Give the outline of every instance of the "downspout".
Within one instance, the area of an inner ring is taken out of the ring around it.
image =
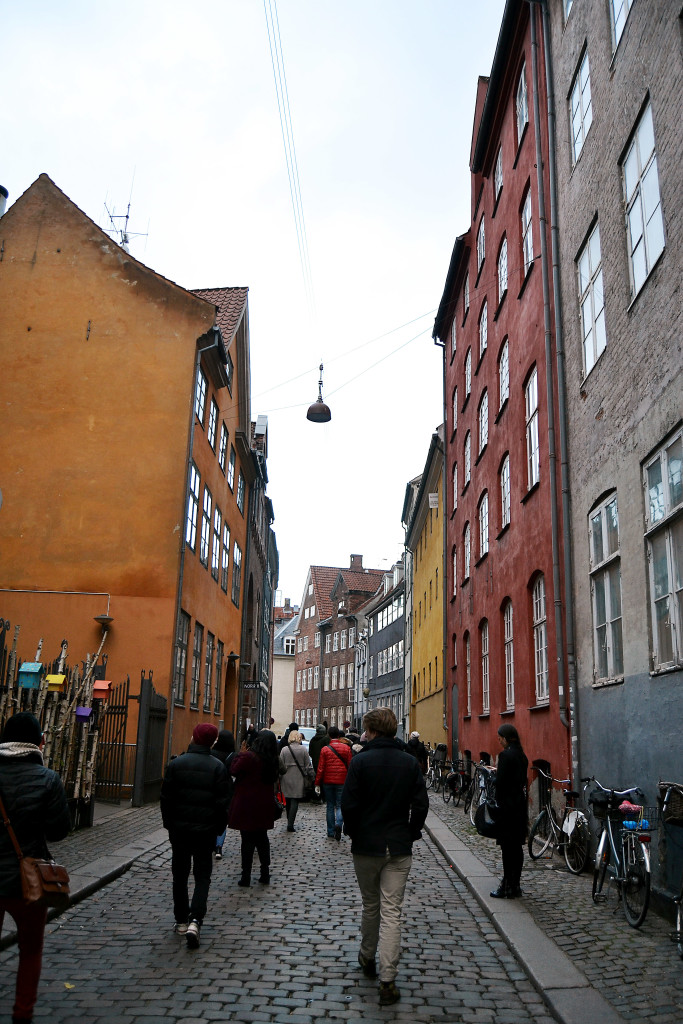
[[[549,463],[552,547],[553,596],[554,600],[554,622],[557,651],[557,671],[560,719],[565,728],[569,728],[565,688],[563,606],[560,583],[560,569],[556,458],[555,439],[555,410],[549,273],[546,230],[546,212],[543,176],[543,159],[540,129],[540,112],[538,78],[538,44],[535,13],[536,0],[530,0],[530,14],[534,124],[539,212],[544,319]]]
[[[190,466],[193,455],[195,407],[196,388],[202,353],[217,347],[220,335],[217,330],[214,335],[214,342],[210,345],[198,349],[196,353],[193,384],[190,406],[190,418],[187,449],[188,453],[186,465],[186,489],[181,524],[181,539],[180,562],[174,633],[172,647],[169,696],[170,700],[169,717],[169,728],[167,744],[167,762],[171,757],[175,701],[174,686],[176,650],[182,602],[186,543],[185,534],[185,519],[189,496],[189,484]],[[198,526],[199,524],[199,508],[198,510]]]
[[[549,155],[550,211],[553,288],[555,303],[555,334],[558,392],[561,471],[562,507],[566,623],[566,643],[569,701],[569,721],[571,744],[572,772],[572,787],[576,789],[579,773],[579,745],[577,716],[578,698],[576,675],[573,593],[573,573],[571,551],[569,465],[567,425],[567,399],[561,302],[559,252],[559,235],[557,212],[556,128],[552,59],[550,44],[549,19],[547,3],[541,2],[547,95]]]

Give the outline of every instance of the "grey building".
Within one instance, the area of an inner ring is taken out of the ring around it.
[[[680,727],[683,716],[683,555],[681,246],[683,218],[681,0],[611,0],[599,4],[581,0],[549,0],[543,27],[551,36],[549,79],[555,96],[554,199],[550,211],[559,324],[558,349],[564,349],[567,439],[563,459],[563,492],[571,495],[571,562],[567,576],[573,607],[573,633],[568,643],[578,711],[578,765],[581,775],[595,774],[605,784],[621,788],[638,783],[653,804],[659,778],[681,779]],[[675,867],[668,857],[669,880],[660,875],[658,885],[671,884]]]
[[[396,715],[399,725],[397,736],[401,739],[405,738],[404,702],[405,688],[404,661],[405,627],[405,595],[404,564],[402,559],[384,577],[383,585],[378,592],[362,609],[362,614],[367,625],[365,630],[367,647],[367,681],[364,690],[365,710],[377,707],[390,707]]]

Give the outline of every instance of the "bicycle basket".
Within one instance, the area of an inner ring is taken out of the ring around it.
[[[637,810],[631,809],[624,811],[615,810],[611,815],[612,821],[631,831],[650,831],[659,827],[659,810],[656,806],[648,805],[642,806],[638,806]]]
[[[668,784],[660,783],[660,800],[663,800],[668,789],[670,789],[669,799],[667,805],[666,812],[662,820],[667,824],[672,824],[683,828],[683,789],[676,786],[671,786]]]
[[[603,820],[607,818],[608,807],[609,803],[609,793],[601,790],[594,790],[589,794],[588,801],[591,806],[593,815],[597,819]]]

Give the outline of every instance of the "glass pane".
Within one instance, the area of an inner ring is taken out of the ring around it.
[[[673,574],[674,578],[674,591],[680,593],[683,586],[683,520],[679,520],[671,529],[672,547]],[[679,619],[679,629],[683,629],[683,619]],[[682,595],[679,593],[679,599]]]
[[[666,534],[662,532],[653,538],[652,547],[653,583],[654,581],[655,601],[670,593],[668,565],[667,561],[666,538]]]
[[[634,143],[631,148],[624,164],[624,175],[627,203],[631,200],[639,179],[637,147]]]
[[[651,107],[648,105],[644,113],[638,128],[637,137],[638,144],[640,151],[641,168],[646,165],[654,149],[654,136]]]
[[[607,505],[606,510],[607,544],[608,554],[613,554],[618,550],[619,546],[618,514],[617,507],[617,499],[615,498]]]
[[[669,498],[669,509],[673,509],[683,501],[683,484],[682,479],[683,457],[683,438],[679,437],[666,449],[667,459],[667,467]]]
[[[612,567],[609,572],[610,616],[611,619],[621,618],[621,591],[620,568],[618,565]]]
[[[641,193],[644,211],[644,218],[646,222],[650,220],[654,212],[659,205],[660,201],[660,195],[658,181],[657,162],[656,157],[651,163],[642,179]]]
[[[593,559],[594,565],[599,565],[604,559],[602,532],[602,515],[599,513],[591,518],[591,529],[593,548]]]
[[[637,246],[632,255],[633,269],[634,291],[638,292],[642,286],[647,276],[647,272],[645,248],[641,237]]]
[[[595,617],[596,627],[602,626],[606,621],[606,611],[605,584],[604,575],[597,576],[594,581],[595,597]]]
[[[660,664],[673,661],[672,632],[669,611],[669,600],[668,596],[655,604],[657,625],[658,651],[658,660]]]
[[[595,273],[601,261],[600,239],[599,228],[596,226],[589,241],[589,246],[591,269],[592,273]]]
[[[664,507],[664,497],[661,462],[661,457],[654,462],[647,469],[648,485],[649,507],[649,519],[652,524],[663,518],[665,512]]]
[[[578,261],[579,283],[580,295],[582,296],[586,290],[591,276],[589,262],[589,248],[585,247]]]
[[[604,308],[596,317],[595,328],[595,352],[596,358],[605,350],[606,342]]]
[[[608,663],[606,637],[606,625],[596,630],[597,658],[597,672],[598,678],[608,678]]]
[[[623,652],[622,627],[621,618],[612,623],[612,671],[614,676],[623,675]]]

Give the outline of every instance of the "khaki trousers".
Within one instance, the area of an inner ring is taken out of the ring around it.
[[[360,890],[363,907],[361,922],[361,940],[360,955],[366,959],[374,959],[379,945],[379,981],[390,982],[395,979],[400,955],[401,915],[405,890],[413,856],[392,856],[388,853],[384,856],[353,855],[354,867]]]

